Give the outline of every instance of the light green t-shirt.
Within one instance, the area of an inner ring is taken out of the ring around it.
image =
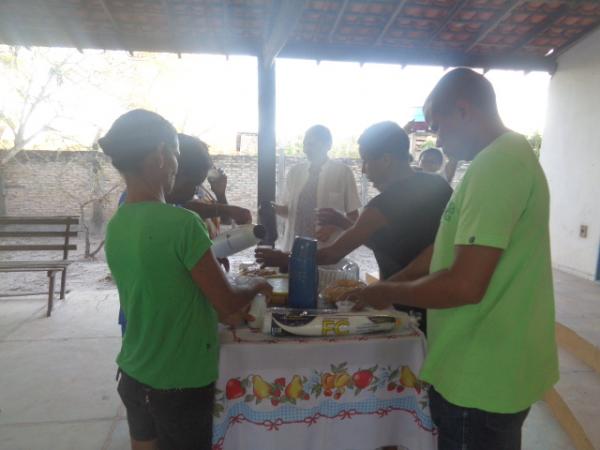
[[[536,401],[558,380],[558,365],[555,332],[554,300],[549,241],[549,194],[546,180],[538,161],[525,138],[515,132],[506,132],[475,157],[447,205],[436,237],[430,269],[431,274],[453,265],[456,245],[476,245],[504,249],[485,295],[479,304],[439,310],[428,310],[428,331],[429,349],[421,374],[422,379],[432,384],[445,399],[456,405],[500,413],[513,413],[526,409]]]
[[[195,213],[177,207],[155,202],[124,203],[108,224],[105,248],[108,264],[118,289],[121,307],[127,319],[127,328],[117,360],[119,367],[130,376],[141,382],[157,389],[189,388],[206,386],[217,379],[218,367],[218,321],[216,312],[191,277],[190,271],[211,246],[205,225]]]

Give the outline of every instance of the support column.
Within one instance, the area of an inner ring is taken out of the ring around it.
[[[273,244],[277,238],[277,230],[275,214],[270,202],[275,200],[276,180],[276,136],[275,129],[276,97],[275,74],[275,62],[265,65],[263,58],[259,56],[258,61],[258,106],[259,110],[258,147],[258,209],[259,221],[267,230],[267,234],[262,244]]]

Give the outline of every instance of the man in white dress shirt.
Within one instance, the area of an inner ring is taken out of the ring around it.
[[[350,168],[341,162],[329,159],[327,154],[332,145],[332,138],[330,130],[322,125],[314,125],[306,131],[303,143],[303,149],[308,161],[297,164],[291,168],[287,177],[285,191],[280,204],[274,205],[276,213],[280,216],[287,218],[284,235],[279,247],[287,253],[291,250],[295,236],[315,237],[323,244],[333,241],[344,230],[329,226],[317,227],[316,222],[316,209],[330,208],[343,212],[350,220],[355,221],[359,214],[360,201],[353,173]]]

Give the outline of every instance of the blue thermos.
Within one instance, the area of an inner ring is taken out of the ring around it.
[[[305,309],[315,309],[317,306],[318,284],[318,267],[316,262],[317,250],[317,240],[311,238],[301,237],[296,237],[292,249],[289,265],[289,283],[288,306],[292,308]]]

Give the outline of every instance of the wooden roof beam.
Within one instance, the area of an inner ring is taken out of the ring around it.
[[[169,33],[173,42],[173,47],[180,47],[177,37],[176,29],[176,25],[175,18],[173,14],[172,8],[168,0],[160,0],[161,7],[164,11],[166,16],[169,29]],[[178,48],[176,52],[178,54],[178,58],[181,58],[181,52]]]
[[[500,15],[497,19],[491,22],[480,31],[477,35],[474,41],[465,49],[465,53],[470,52],[478,43],[486,38],[490,32],[494,30],[497,26],[511,14],[513,10],[522,5],[527,0],[518,0],[513,3],[509,5]]]
[[[125,50],[129,52],[130,55],[133,56],[133,50],[129,46],[125,45],[125,40],[123,39],[123,35],[122,31],[108,5],[105,0],[99,0],[101,6],[106,16],[109,20],[115,32],[117,42],[120,47]]]
[[[575,7],[577,4],[563,4],[554,11],[554,12],[548,15],[546,19],[535,26],[524,36],[515,43],[509,51],[511,52],[515,52],[535,38],[539,36],[553,26],[556,22],[559,19],[567,12],[570,7]]]
[[[344,15],[350,0],[344,0],[342,5],[337,15],[333,26],[329,34],[328,39],[329,42],[332,42],[334,36],[340,23],[343,16]]]
[[[429,44],[435,40],[439,35],[447,26],[447,25],[453,21],[458,14],[463,8],[471,0],[463,0],[455,2],[456,3],[449,12],[448,17],[442,24],[442,25],[437,28],[427,43]]]
[[[222,20],[223,20],[223,24],[221,36],[223,44],[224,52],[228,60],[229,56],[229,47],[228,42],[229,44],[228,31],[230,26],[228,0],[222,0],[221,4],[223,13]]]
[[[375,46],[379,46],[387,33],[397,19],[408,0],[400,0],[392,14],[381,32],[378,36],[374,43]]]
[[[584,29],[581,33],[577,35],[562,46],[558,48],[552,53],[552,57],[555,59],[567,51],[582,40],[591,34],[595,30],[600,28],[600,21]]]
[[[56,24],[60,28],[64,30],[65,34],[70,42],[72,43],[72,47],[77,49],[79,53],[83,53],[83,47],[75,35],[71,26],[61,17],[54,11],[54,9],[49,7],[46,1],[42,0],[39,3],[45,11],[46,15],[52,19]]]
[[[274,60],[284,47],[295,29],[304,9],[307,0],[282,0],[273,2],[279,7],[274,13],[269,31],[264,41],[261,52],[262,62],[266,67],[272,65]]]
[[[408,49],[389,48],[382,46],[376,48],[364,46],[360,48],[350,45],[331,45],[325,46],[318,43],[305,44],[299,43],[289,43],[281,52],[279,56],[293,58],[370,63],[378,63],[408,65],[426,65],[452,67],[464,66],[478,68],[524,70],[534,70],[552,72],[556,69],[556,62],[549,58],[527,55],[466,55],[461,52],[452,52],[448,51],[442,52],[422,48]]]

